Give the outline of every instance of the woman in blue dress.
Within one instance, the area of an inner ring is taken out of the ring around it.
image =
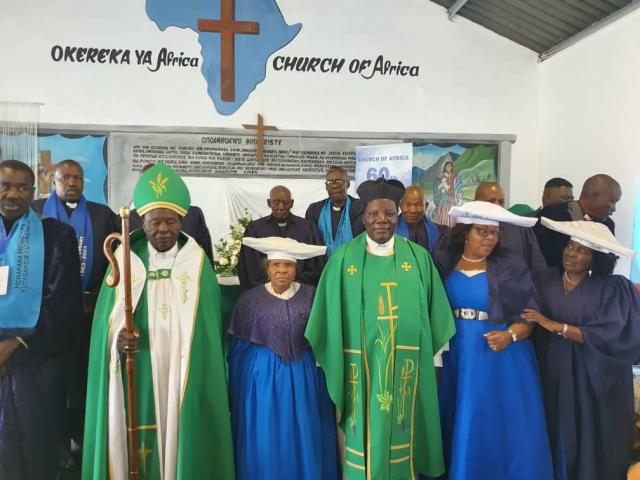
[[[294,240],[280,237],[244,238],[245,245],[267,254],[266,270],[269,281],[243,293],[238,300],[231,319],[229,331],[232,337],[229,356],[229,367],[232,429],[236,464],[237,479],[286,480],[338,480],[337,440],[334,408],[329,397],[323,372],[317,365],[304,334],[315,291],[314,287],[295,282],[296,260],[325,254],[326,247],[302,244]]]
[[[619,244],[606,226],[600,223],[582,221],[558,222],[542,217],[541,224],[571,237],[562,254],[562,268],[551,268],[538,279],[541,310],[526,310],[524,316],[527,321],[538,324],[540,333],[537,343],[550,436],[557,480],[613,480],[626,478],[632,452],[634,429],[634,402],[632,370],[633,361],[640,357],[640,296],[630,281],[621,276],[612,274],[618,255],[633,256],[633,251]]]
[[[499,206],[486,202],[469,202],[463,206],[453,208],[451,213],[459,223],[453,227],[451,242],[447,251],[440,250],[436,256],[456,322],[456,333],[443,357],[443,367],[440,374],[440,405],[447,478],[451,480],[552,480],[553,476],[540,384],[534,350],[528,338],[533,328],[519,317],[525,307],[535,308],[536,304],[533,281],[524,260],[499,246],[499,222],[515,223],[521,226],[531,226],[537,220],[516,216]]]

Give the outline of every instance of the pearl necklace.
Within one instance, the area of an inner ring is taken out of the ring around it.
[[[574,286],[576,286],[581,282],[576,282],[571,280],[568,275],[566,271],[565,270],[563,277],[564,275],[564,279],[570,284]]]
[[[470,259],[463,254],[461,255],[464,260],[469,262],[472,263],[479,263],[483,261],[487,258],[486,256],[479,259]]]

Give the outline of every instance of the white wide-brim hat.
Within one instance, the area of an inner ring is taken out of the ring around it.
[[[494,225],[496,226],[500,223],[508,223],[524,227],[533,227],[537,221],[537,218],[523,217],[512,213],[497,204],[483,201],[472,201],[460,206],[455,206],[450,209],[449,215],[455,217],[458,223],[469,224]]]
[[[267,260],[286,260],[295,262],[298,260],[303,260],[325,254],[327,247],[302,243],[290,238],[277,237],[267,237],[261,238],[247,237],[243,238],[243,244],[267,255]]]
[[[592,221],[555,221],[542,216],[541,221],[542,225],[557,232],[570,236],[571,240],[581,244],[591,249],[606,253],[612,253],[623,256],[630,257],[635,255],[634,251],[620,244],[608,228],[608,227],[601,223]]]

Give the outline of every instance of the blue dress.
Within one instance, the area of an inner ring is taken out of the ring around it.
[[[528,340],[519,341],[498,352],[491,351],[483,335],[489,331],[507,329],[507,324],[493,324],[486,320],[468,320],[456,319],[456,334],[450,342],[450,350],[443,355],[443,366],[440,377],[440,405],[445,459],[448,480],[537,480],[554,479],[544,414],[540,383],[533,347]],[[452,308],[467,308],[488,311],[488,284],[486,272],[469,277],[454,269],[444,284]]]
[[[314,289],[305,285],[289,300],[285,301],[267,293],[262,284],[242,294],[238,301],[231,322],[230,332],[232,336],[229,357],[229,368],[231,403],[231,420],[235,454],[237,479],[286,480],[338,480],[338,451],[334,408],[329,396],[323,371],[316,366],[316,361],[303,335]]]

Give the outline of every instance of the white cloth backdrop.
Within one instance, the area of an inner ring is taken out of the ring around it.
[[[294,179],[280,178],[276,179],[260,178],[200,178],[190,177],[185,179],[191,193],[192,204],[199,206],[203,210],[214,245],[221,238],[226,238],[229,234],[229,225],[243,215],[245,208],[254,220],[270,214],[270,210],[267,205],[267,199],[272,186],[283,185],[291,190],[294,201],[292,212],[296,215],[303,217],[309,204],[327,197],[323,179]],[[355,196],[353,181],[349,193]]]

